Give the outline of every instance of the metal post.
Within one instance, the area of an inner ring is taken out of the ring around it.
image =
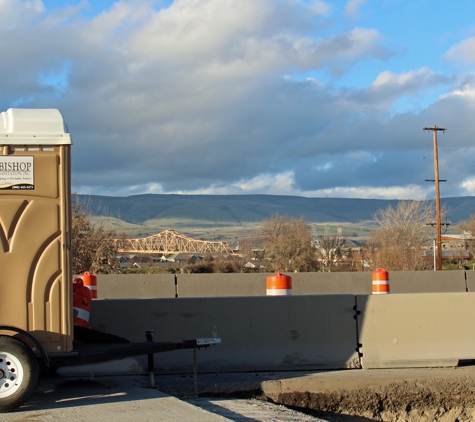
[[[151,387],[155,387],[154,374],[154,355],[155,354],[152,353],[148,354],[148,361],[149,381],[149,386]],[[146,338],[148,342],[152,342],[153,340],[153,330],[147,330],[146,333]]]

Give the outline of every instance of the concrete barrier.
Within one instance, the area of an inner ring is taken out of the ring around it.
[[[142,298],[175,298],[175,283],[173,274],[156,274],[152,275],[136,274],[119,275],[113,274],[108,275],[97,275],[97,291],[98,299]]]
[[[232,274],[178,274],[179,297],[216,297],[239,296],[266,296],[266,281],[267,277],[276,273],[257,273],[243,274],[236,273]],[[284,274],[292,277],[293,295],[340,294],[366,294],[371,292],[371,272],[346,272],[324,273],[320,272],[300,273],[284,272]]]
[[[140,342],[145,340],[145,330],[154,329],[156,341],[180,342],[187,339],[211,336],[215,326],[224,343],[198,352],[198,366],[200,372],[340,369],[362,367],[366,369],[411,367],[456,366],[459,360],[475,359],[475,307],[475,293],[458,293],[399,294],[379,295],[312,295],[269,297],[238,297],[93,300],[90,324],[93,328]],[[147,372],[146,356],[96,365],[90,365],[70,370],[69,375],[94,374],[135,374]],[[192,350],[180,350],[156,355],[156,373],[191,373],[193,369]]]
[[[98,298],[106,299],[127,298],[173,298],[177,292],[179,298],[202,297],[266,296],[266,278],[273,273],[232,273],[230,274],[177,274],[177,285],[175,290],[174,275],[170,274],[142,275],[97,275],[98,293]],[[371,294],[372,281],[371,272],[345,272],[323,273],[284,273],[292,277],[293,295],[338,294]],[[465,271],[440,271],[410,272],[394,271],[389,273],[391,289],[391,293],[466,292]]]
[[[293,281],[293,293],[296,295],[334,294],[367,294],[371,293],[371,272],[332,272],[328,273],[318,272],[312,273],[297,273],[291,274]]]
[[[213,327],[217,327],[218,336],[222,338],[222,344],[198,352],[198,368],[200,372],[254,371],[262,370],[335,369],[359,367],[359,360],[356,347],[355,295],[323,295],[315,296],[214,298],[102,300],[93,301],[90,322],[91,327],[127,338],[132,341],[145,341],[145,330],[154,329],[154,340],[178,342],[188,339],[211,336]],[[147,369],[146,357],[137,357],[100,365],[91,365],[72,369],[73,374],[90,374],[145,373]],[[156,354],[156,373],[190,373],[193,369],[192,350],[182,350]]]
[[[304,273],[291,274],[293,281],[293,293],[297,295],[318,294],[371,294],[372,290],[372,272],[362,272]],[[465,271],[389,271],[390,289],[391,293],[433,293],[456,292],[466,292]]]
[[[412,367],[456,366],[459,360],[475,359],[475,293],[447,293],[443,294],[401,294],[379,295],[357,295],[358,327],[362,368],[389,368]]]
[[[389,274],[390,287],[391,293],[434,293],[457,292],[466,292],[465,272],[462,270],[455,270],[453,271],[413,271],[409,272],[403,271],[390,271]]]
[[[178,274],[178,285],[179,297],[220,297],[243,296],[266,296],[266,277],[270,274],[260,273],[251,273],[247,274],[237,273],[231,273],[227,274]]]

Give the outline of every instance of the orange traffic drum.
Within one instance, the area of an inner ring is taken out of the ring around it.
[[[372,275],[372,294],[389,294],[390,292],[389,276],[388,272],[383,268],[377,268]]]
[[[75,278],[73,281],[73,309],[77,315],[74,322],[74,325],[88,327],[91,307],[91,292],[89,288],[83,284],[83,280],[79,278]]]
[[[292,277],[285,275],[278,271],[278,273],[272,276],[268,276],[266,280],[266,294],[269,296],[277,296],[292,295]]]
[[[97,277],[89,272],[88,270],[81,275],[77,278],[83,279],[84,285],[88,287],[91,291],[92,295],[92,299],[97,299]]]

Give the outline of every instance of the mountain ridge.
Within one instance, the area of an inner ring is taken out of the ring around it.
[[[125,197],[115,197],[96,195],[82,195],[75,195],[80,202],[86,203],[92,214],[112,217],[128,223],[144,225],[151,221],[168,221],[173,220],[194,222],[195,226],[200,222],[208,224],[219,224],[232,223],[232,225],[259,223],[273,215],[278,214],[296,218],[304,217],[308,223],[316,223],[335,222],[356,224],[372,220],[374,213],[379,209],[397,206],[398,200],[343,198],[311,198],[296,196],[272,195],[189,195],[167,194],[144,194]],[[460,221],[468,219],[475,211],[475,196],[441,198],[441,204],[447,206],[449,210],[448,218],[454,225]]]

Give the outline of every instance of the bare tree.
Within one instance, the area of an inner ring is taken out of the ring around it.
[[[213,261],[213,272],[218,273],[232,273],[237,272],[235,262],[232,258],[228,257],[218,256]]]
[[[89,271],[95,273],[109,273],[113,271],[116,266],[117,246],[113,240],[116,234],[114,230],[108,226],[104,218],[99,217],[95,221],[90,212],[88,205],[73,197],[72,210],[72,230],[71,234],[72,254],[72,267],[74,274],[79,274],[85,271]]]
[[[245,238],[240,240],[239,245],[238,251],[236,255],[232,257],[234,264],[235,272],[242,272],[240,273],[249,272],[252,270],[247,266],[254,261],[256,262],[257,257],[256,252],[258,248],[254,239],[250,237]]]
[[[388,270],[403,270],[410,271],[426,269],[430,266],[430,259],[424,256],[424,250],[432,236],[429,231],[430,225],[435,219],[435,204],[424,201],[400,201],[395,209],[391,206],[379,210],[372,216],[379,227],[371,231],[370,238],[366,245],[366,255],[373,269],[377,267],[383,267]]]
[[[315,249],[317,255],[321,261],[324,267],[324,269],[330,272],[344,257],[343,248],[345,243],[345,239],[337,235],[325,235],[316,241]]]
[[[268,219],[263,221],[260,229],[262,246],[265,250],[265,257],[269,262],[271,270],[275,271],[279,270],[284,271],[313,271],[318,268],[318,264],[312,242],[311,229],[301,216],[300,220],[277,214]]]

